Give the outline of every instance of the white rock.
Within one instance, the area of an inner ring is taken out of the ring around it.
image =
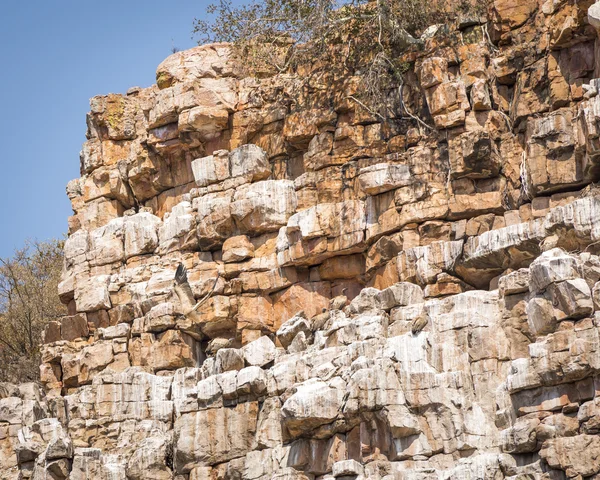
[[[335,478],[340,477],[347,476],[364,475],[364,467],[359,463],[355,460],[344,460],[336,462],[333,466],[332,473]]]
[[[245,360],[248,365],[261,367],[271,362],[275,359],[276,347],[270,338],[266,336],[263,336],[258,339],[245,345],[242,349]]]
[[[296,435],[309,432],[315,428],[332,422],[337,418],[340,413],[345,392],[345,388],[339,388],[319,380],[312,379],[296,387],[296,392],[286,400],[282,407],[282,420],[292,435]]]
[[[231,177],[244,176],[249,176],[251,182],[256,182],[268,178],[271,173],[271,169],[266,152],[258,146],[253,144],[246,144],[231,151],[229,155]]]
[[[158,234],[158,229],[162,222],[158,217],[147,212],[142,212],[125,218],[124,228],[125,242],[125,258],[127,259],[133,256],[151,253],[155,250],[159,243]]]
[[[284,348],[288,348],[296,336],[301,332],[303,332],[307,335],[309,335],[311,331],[309,321],[302,316],[295,316],[282,324],[276,334],[279,341]]]
[[[578,258],[570,255],[560,248],[555,248],[541,254],[539,257],[534,260],[530,266],[530,275],[531,279],[530,286],[530,290],[535,293],[542,292],[552,283],[578,278],[582,276],[582,266]]]
[[[392,164],[382,163],[363,168],[360,170],[358,178],[361,188],[367,195],[376,195],[394,189],[412,184],[413,178],[408,165],[400,164]]]
[[[229,156],[223,151],[218,151],[209,156],[204,157],[193,160],[191,163],[193,173],[196,184],[201,187],[205,187],[212,184],[217,183],[229,178],[230,174]]]
[[[289,180],[267,180],[256,183],[242,186],[236,189],[231,207],[231,213],[241,231],[247,233],[257,234],[272,231],[277,231],[281,226],[285,225],[290,217],[295,213],[297,206],[297,198],[293,181]]]
[[[111,309],[111,302],[108,287],[110,276],[106,275],[99,275],[82,280],[77,282],[75,289],[75,300],[78,312],[92,312],[103,309]]]

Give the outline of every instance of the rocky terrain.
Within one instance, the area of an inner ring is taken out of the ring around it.
[[[297,73],[247,78],[231,59],[229,45],[213,44],[173,54],[158,67],[156,86],[92,98],[81,162],[81,176],[66,187],[73,208],[59,294],[70,315],[48,325],[43,345],[42,386],[0,384],[0,479],[210,480],[403,479],[600,479],[600,188],[600,62],[600,3],[558,0],[494,0],[486,18],[461,18],[455,37],[443,35],[444,27],[428,29],[422,50],[412,52],[403,95],[407,111],[421,118],[422,124],[400,110],[394,122],[384,122],[353,100],[359,84],[353,77],[334,90]],[[202,303],[195,314],[187,314],[173,288],[178,263],[186,265],[192,293]]]

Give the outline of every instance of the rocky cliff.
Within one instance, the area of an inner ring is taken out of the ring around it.
[[[141,480],[386,479],[600,479],[600,198],[600,129],[599,6],[572,0],[495,0],[486,19],[464,18],[454,36],[429,28],[422,50],[408,52],[404,104],[393,120],[383,122],[354,100],[358,83],[349,77],[336,90],[297,73],[256,78],[242,76],[225,44],[203,46],[169,56],[158,68],[156,86],[92,99],[79,177],[66,188],[73,205],[60,296],[71,314],[47,327],[43,348],[42,385],[0,385],[0,478]],[[203,301],[195,314],[189,315],[173,290],[178,263],[185,264],[193,296]]]

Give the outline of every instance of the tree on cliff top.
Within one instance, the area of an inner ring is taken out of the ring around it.
[[[240,6],[233,6],[231,0],[220,0],[207,8],[208,20],[194,20],[194,34],[199,36],[199,44],[210,42],[228,42],[234,45],[234,51],[250,73],[259,76],[293,71],[322,70],[335,77],[358,75],[363,79],[362,94],[375,108],[386,92],[402,85],[404,73],[409,66],[401,55],[410,49],[418,49],[422,44],[419,37],[430,25],[451,23],[459,14],[480,15],[485,11],[485,1],[457,0],[451,3],[438,0],[256,0]]]
[[[67,312],[60,302],[57,294],[63,262],[62,241],[53,240],[46,242],[32,242],[17,250],[11,258],[0,258],[0,360],[2,364],[0,371],[0,381],[20,382],[37,380],[39,373],[40,352],[39,347],[44,327],[49,321],[58,319]]]

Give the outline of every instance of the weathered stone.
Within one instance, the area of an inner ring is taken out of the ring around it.
[[[226,151],[218,151],[209,156],[196,159],[191,162],[195,183],[200,187],[205,187],[209,185],[223,181],[230,177],[230,171],[229,156]]]
[[[295,393],[285,401],[282,407],[282,419],[285,427],[294,436],[309,432],[319,426],[333,422],[340,413],[344,394],[343,383],[335,382],[329,384],[319,380],[313,380],[298,386]]]
[[[377,164],[360,170],[358,178],[362,189],[367,195],[375,195],[404,186],[410,185],[412,182],[411,174],[408,166],[400,164],[399,165],[391,164]]]
[[[87,337],[89,334],[86,314],[79,314],[77,315],[64,317],[61,321],[61,328],[60,330],[62,339],[68,341],[72,341],[77,339]]]
[[[79,312],[91,312],[103,309],[107,309],[111,308],[111,302],[108,287],[109,277],[106,275],[100,275],[78,282],[75,288],[75,301]]]
[[[278,340],[284,348],[288,348],[297,335],[302,332],[306,335],[310,335],[311,331],[309,321],[302,315],[298,314],[286,322],[284,322],[276,333]]]
[[[255,182],[267,179],[271,173],[271,169],[266,152],[256,145],[249,144],[240,147],[230,152],[229,157],[230,170],[232,177],[247,176],[251,182]]]
[[[236,190],[231,207],[231,214],[242,232],[254,234],[277,230],[287,223],[289,217],[295,213],[297,205],[297,200],[293,182],[286,180],[268,180],[241,187]]]
[[[550,467],[565,471],[569,477],[580,476],[589,476],[600,472],[600,438],[596,436],[592,436],[583,434],[572,437],[567,437],[548,440],[543,444],[539,455],[547,462]]]
[[[531,291],[537,293],[543,291],[552,283],[579,278],[582,272],[581,264],[576,257],[569,255],[561,249],[554,249],[545,252],[532,262],[530,269],[531,279],[530,287]]]
[[[157,85],[91,99],[86,140],[80,157],[82,177],[69,183],[66,191],[73,209],[58,292],[70,315],[48,322],[41,348],[40,386],[0,384],[0,479],[152,479],[203,480],[455,478],[586,478],[600,475],[596,439],[600,426],[597,396],[600,367],[600,258],[600,194],[597,186],[600,146],[596,7],[589,3],[495,0],[483,17],[470,8],[445,25],[432,25],[417,39],[400,31],[402,88],[388,92],[392,116],[385,122],[363,99],[363,67],[349,77],[301,63],[288,72],[261,71],[249,77],[225,44],[208,45],[172,55],[157,69]],[[188,288],[177,264],[186,266],[190,301],[173,292]]]
[[[233,191],[227,191],[220,193],[208,194],[193,200],[193,207],[197,212],[197,234],[200,245],[208,247],[216,245],[222,244],[224,240],[231,236],[235,228],[234,222],[231,213],[231,204],[233,197]]]
[[[215,359],[215,369],[216,373],[221,373],[234,370],[241,370],[244,366],[244,361],[243,352],[236,349],[228,348],[222,348],[217,351]]]
[[[253,257],[255,249],[247,236],[243,235],[229,238],[223,243],[223,262],[228,263],[239,262]]]
[[[125,258],[129,258],[138,255],[153,253],[159,243],[158,232],[161,222],[159,218],[147,212],[143,212],[125,218],[124,226]]]
[[[216,409],[210,409],[197,412],[184,414],[176,420],[175,425],[176,438],[175,453],[175,467],[178,472],[189,472],[197,462],[204,462],[209,465],[213,465],[227,461],[245,454],[251,450],[257,426],[258,406],[256,402],[240,403],[235,407]]]
[[[243,350],[244,359],[249,365],[262,367],[274,360],[276,348],[273,342],[266,336],[261,336],[260,338],[245,345],[242,350]]]

